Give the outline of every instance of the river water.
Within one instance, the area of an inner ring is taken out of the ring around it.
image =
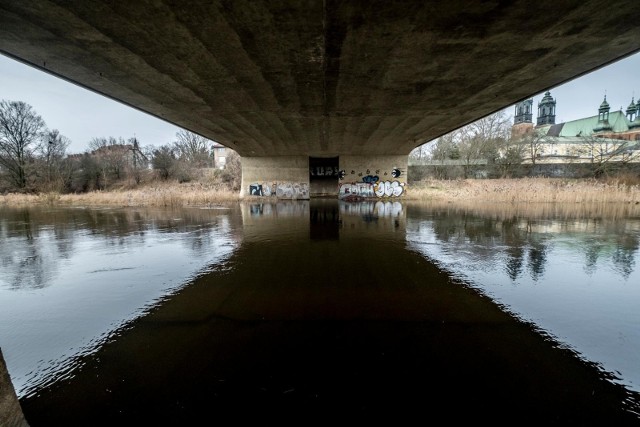
[[[226,419],[310,423],[323,419],[412,420],[482,421],[574,425],[640,425],[640,217],[623,213],[577,213],[560,209],[468,209],[403,202],[346,202],[320,199],[271,203],[236,203],[213,208],[163,209],[137,208],[0,208],[0,345],[29,425],[173,425]]]

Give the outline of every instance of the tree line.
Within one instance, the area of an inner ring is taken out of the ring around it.
[[[96,137],[88,141],[88,149],[79,155],[66,153],[71,141],[57,129],[50,129],[40,115],[27,103],[20,101],[1,100],[0,105],[0,192],[84,192],[96,190],[106,190],[116,185],[134,186],[150,180],[168,180],[173,179],[183,182],[194,179],[199,169],[213,167],[213,141],[186,130],[179,130],[174,141],[159,146],[151,145],[143,146],[137,138],[107,137]],[[240,158],[234,151],[227,149],[225,169],[214,171],[215,176],[234,190],[239,188],[240,178]]]
[[[598,177],[613,175],[628,170],[630,165],[640,162],[640,142],[621,139],[604,138],[594,134],[577,137],[570,143],[564,143],[557,138],[538,131],[533,128],[523,134],[512,134],[512,117],[503,110],[492,114],[417,147],[409,155],[415,160],[428,162],[433,165],[433,175],[438,178],[471,177],[476,170],[481,169],[487,174],[494,177],[513,177],[529,175],[535,173],[535,166],[547,159],[554,159],[555,164],[581,166],[585,169],[581,173],[586,176]]]

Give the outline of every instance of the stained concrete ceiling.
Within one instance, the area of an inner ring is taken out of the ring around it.
[[[0,0],[0,52],[219,142],[238,151],[242,156],[292,155],[405,154],[418,145],[511,104],[625,56],[640,49],[640,2],[633,0],[599,1],[544,0],[502,1],[455,0],[444,1],[232,0],[138,0],[134,1],[80,0]]]

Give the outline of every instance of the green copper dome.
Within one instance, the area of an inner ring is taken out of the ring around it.
[[[547,91],[544,96],[540,102],[540,104],[553,103],[555,102],[551,96],[549,91]]]
[[[632,100],[628,107],[627,106],[626,112],[627,114],[634,113],[637,111],[637,108],[633,97]]]

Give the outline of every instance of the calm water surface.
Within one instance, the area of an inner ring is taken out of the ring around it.
[[[339,414],[373,421],[388,416],[399,422],[416,416],[453,421],[539,421],[548,424],[606,425],[639,425],[640,379],[640,217],[583,219],[551,214],[499,213],[486,214],[407,203],[343,203],[332,199],[306,202],[244,203],[213,209],[87,209],[0,208],[0,346],[30,426],[73,425],[179,424],[210,416],[278,420],[296,417],[303,424]]]

